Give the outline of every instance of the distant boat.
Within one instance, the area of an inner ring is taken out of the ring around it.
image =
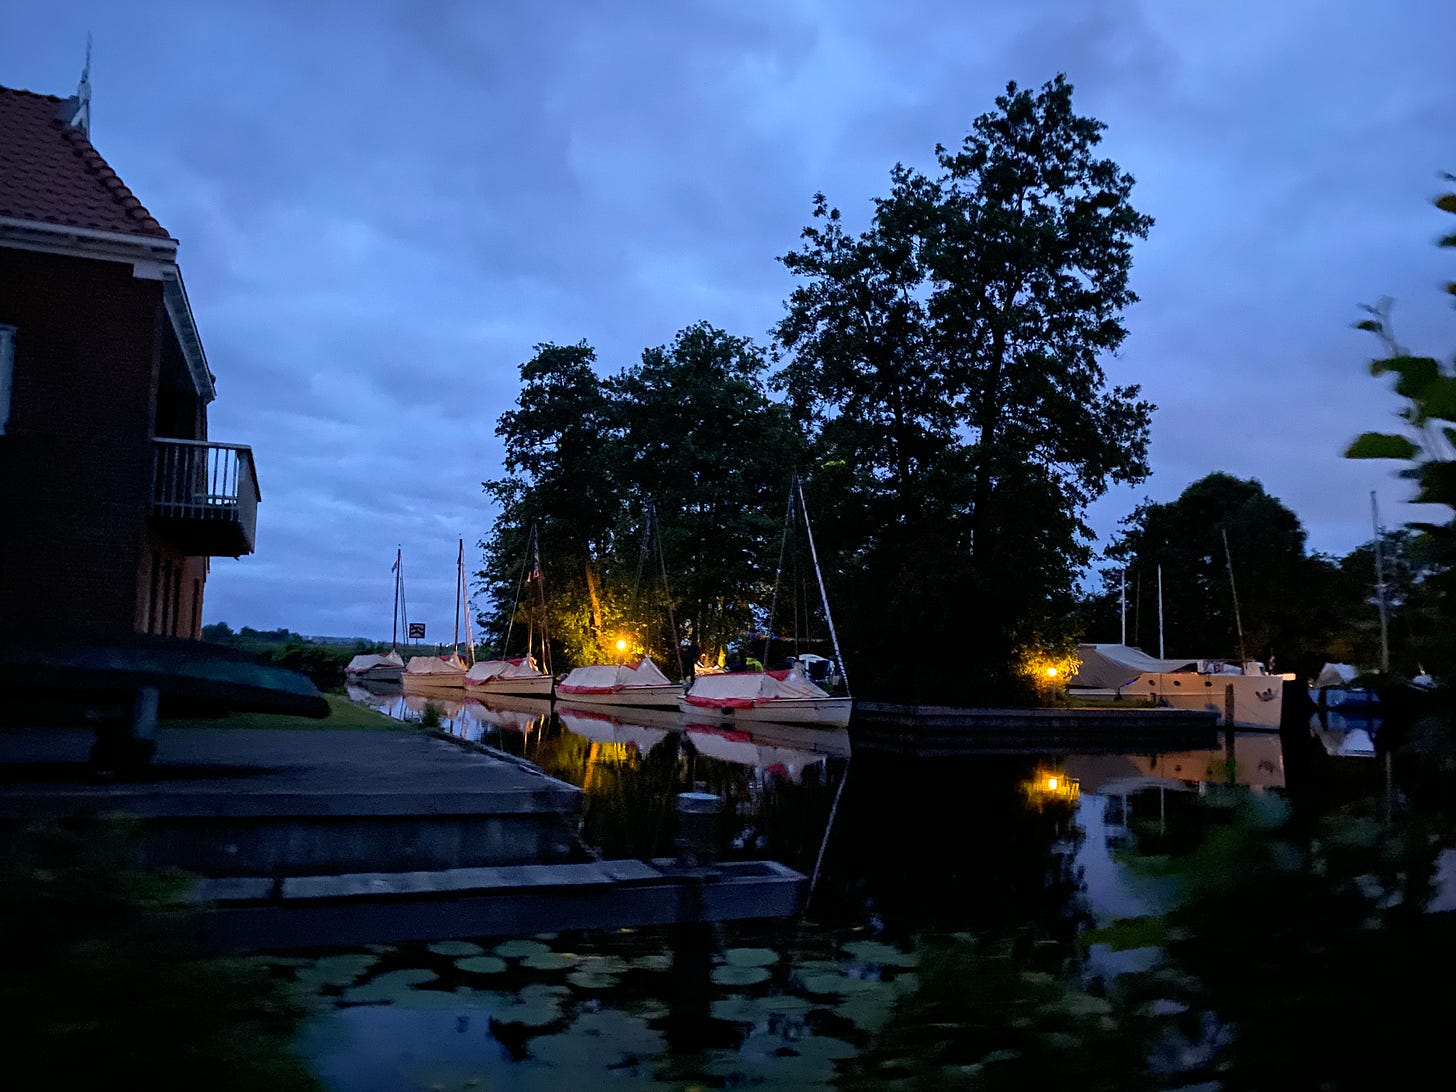
[[[680,710],[697,721],[714,720],[722,723],[755,722],[811,725],[829,728],[847,728],[853,705],[822,578],[800,479],[796,476],[791,483],[785,527],[796,526],[796,503],[807,543],[835,656],[833,662],[819,655],[798,655],[785,670],[712,672],[697,674],[679,700]],[[811,672],[839,693],[823,688],[810,676]],[[775,602],[783,567],[782,557],[775,583]],[[770,635],[773,620],[769,618]]]
[[[480,661],[468,669],[464,682],[472,696],[484,699],[491,695],[552,698],[555,680],[550,668],[551,652],[546,626],[546,601],[536,526],[533,521],[529,531],[521,581],[524,590],[518,593],[516,608],[529,599],[527,610],[525,653],[519,656]],[[542,668],[533,654],[535,628],[530,619],[534,611],[540,614],[539,636]],[[509,651],[514,624],[514,608],[501,649]]]
[[[450,655],[413,656],[404,667],[403,681],[407,689],[432,690],[464,690],[466,674],[470,666],[460,655],[460,627],[461,609],[466,600],[462,537],[460,541],[457,565],[457,587],[454,649]],[[467,640],[471,663],[474,659],[474,641],[472,636]],[[471,630],[468,603],[464,613],[468,634]]]
[[[360,654],[353,657],[345,669],[347,681],[355,683],[396,683],[402,680],[405,664],[397,650],[398,642],[398,625],[404,600],[403,595],[402,552],[397,548],[397,558],[392,570],[395,575],[395,597],[391,649],[388,654]]]
[[[1068,681],[1068,697],[1118,697],[1147,700],[1158,706],[1214,712],[1223,717],[1232,688],[1235,727],[1277,731],[1282,719],[1284,683],[1295,676],[1271,674],[1257,661],[1249,660],[1242,663],[1219,660],[1153,658],[1135,647],[1118,644],[1086,644],[1078,646],[1079,667]]]

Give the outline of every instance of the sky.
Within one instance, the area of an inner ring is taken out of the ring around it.
[[[1456,318],[1439,285],[1456,276],[1456,253],[1432,245],[1450,223],[1431,203],[1456,163],[1456,5],[1435,0],[1207,2],[752,0],[597,2],[111,2],[0,0],[0,85],[71,95],[92,36],[92,142],[173,237],[217,389],[209,436],[253,446],[262,492],[256,554],[213,560],[203,621],[321,635],[389,637],[395,551],[402,549],[410,614],[436,639],[452,635],[458,539],[470,556],[497,516],[480,484],[503,473],[495,423],[516,401],[519,366],[540,342],[590,342],[608,375],[699,319],[766,344],[793,282],[776,258],[794,248],[818,190],[861,228],[896,162],[931,170],[935,144],[955,145],[1011,79],[1033,88],[1065,72],[1078,110],[1107,124],[1101,150],[1137,178],[1132,203],[1156,224],[1135,250],[1128,340],[1104,365],[1110,383],[1138,385],[1154,405],[1149,480],[1108,494],[1089,513],[1102,546],[1139,500],[1167,501],[1215,469],[1258,480],[1302,519],[1312,549],[1341,555],[1372,537],[1371,491],[1386,527],[1420,516],[1390,463],[1344,461],[1339,454],[1360,431],[1393,428],[1401,401],[1366,370],[1377,344],[1352,328],[1361,304],[1392,297],[1399,338],[1415,351],[1450,358]]]

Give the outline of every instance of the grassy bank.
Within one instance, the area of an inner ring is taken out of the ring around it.
[[[330,706],[329,716],[324,718],[271,714],[237,712],[218,717],[200,717],[165,719],[161,722],[163,727],[194,727],[228,729],[235,728],[267,728],[321,730],[343,730],[415,731],[414,726],[360,705],[339,694],[328,693],[324,695]]]

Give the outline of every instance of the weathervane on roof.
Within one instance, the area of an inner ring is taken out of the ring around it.
[[[62,116],[68,126],[77,129],[89,139],[91,86],[89,77],[91,62],[92,38],[88,32],[87,39],[85,63],[81,75],[76,94],[64,102]]]

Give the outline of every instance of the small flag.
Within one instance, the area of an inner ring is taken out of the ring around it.
[[[396,561],[391,567],[391,572],[397,572],[400,566],[400,560],[398,557]]]
[[[533,567],[528,579],[533,581],[542,579],[542,575],[538,561]]]

